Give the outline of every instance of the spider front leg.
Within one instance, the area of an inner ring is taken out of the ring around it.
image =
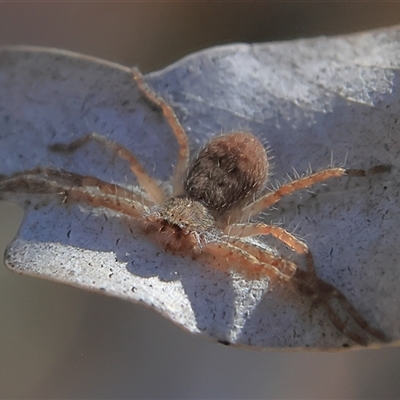
[[[389,342],[390,340],[384,332],[379,329],[372,327],[365,318],[364,319],[342,292],[330,284],[319,278],[316,274],[313,266],[309,265],[308,272],[298,269],[294,275],[291,282],[294,286],[296,291],[312,299],[313,304],[323,306],[329,318],[335,327],[346,336],[357,343],[364,346],[368,345],[369,340],[366,334],[370,335],[382,342]],[[310,252],[310,262],[312,263],[312,257]]]
[[[271,286],[278,282],[285,282],[290,280],[296,270],[296,265],[288,260],[278,257],[272,253],[265,249],[257,249],[254,245],[237,240],[227,241],[216,241],[207,243],[203,251],[212,255],[219,261],[222,268],[235,270],[248,279],[253,280],[263,278],[269,278]]]
[[[306,261],[307,271],[300,269],[294,264],[283,259],[277,264],[281,273],[285,274],[290,280],[296,291],[312,299],[313,304],[324,306],[328,317],[336,328],[350,339],[362,345],[368,345],[368,339],[364,333],[368,334],[383,342],[388,342],[389,340],[385,334],[380,330],[373,327],[367,322],[347,299],[344,294],[330,284],[319,278],[316,274],[314,262],[312,254],[305,243],[302,242],[284,229],[280,227],[263,224],[237,224],[229,225],[225,228],[225,232],[233,243],[236,246],[249,253],[259,261],[274,265],[270,259],[270,253],[262,250],[263,249],[237,238],[271,234],[279,240],[298,253],[306,255]],[[335,300],[340,310],[336,311],[334,306]],[[349,319],[353,321],[354,328],[349,327],[350,323]]]
[[[262,223],[253,223],[239,224],[240,223],[228,225],[224,230],[224,233],[229,236],[244,237],[248,237],[262,235],[271,235],[279,240],[284,243],[293,250],[300,254],[307,254],[309,251],[308,246],[303,242],[298,239],[292,234],[283,228],[277,226],[269,225]]]
[[[308,246],[283,228],[277,226],[269,225],[262,223],[248,223],[244,224],[236,224],[228,225],[224,230],[225,236],[223,238],[230,243],[234,243],[234,245],[249,253],[255,257],[260,261],[269,264],[276,265],[280,270],[281,274],[285,276],[288,281],[294,274],[297,268],[297,265],[290,261],[280,257],[275,256],[271,251],[266,250],[266,248],[243,240],[240,238],[262,235],[271,235],[285,244],[294,251],[299,254],[305,254],[307,258],[310,253]],[[275,262],[279,259],[278,263]]]

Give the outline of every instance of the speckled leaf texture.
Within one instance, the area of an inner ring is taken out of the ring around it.
[[[400,247],[399,166],[400,136],[398,130],[400,110],[400,27],[354,35],[252,45],[238,44],[213,48],[191,55],[163,70],[146,76],[145,81],[172,105],[188,134],[193,156],[211,138],[224,132],[250,130],[269,147],[273,165],[273,174],[269,187],[288,179],[287,175],[323,169],[333,164],[366,170],[377,165],[391,165],[391,172],[370,176],[333,179],[284,199],[259,219],[267,223],[278,223],[307,242],[314,255],[317,275],[341,291],[362,317],[396,343],[400,336]],[[26,209],[24,220],[17,236],[8,248],[5,257],[6,265],[16,272],[56,281],[147,305],[190,332],[227,344],[266,349],[343,349],[358,345],[335,327],[322,305],[284,285],[270,289],[268,280],[247,281],[238,273],[218,270],[209,262],[167,253],[139,230],[136,222],[104,209],[93,209],[83,204],[62,204],[59,199],[33,195],[24,199],[3,193],[3,199],[19,201]],[[151,174],[166,185],[172,174],[178,148],[170,128],[159,111],[141,96],[133,80],[130,68],[78,54],[52,49],[25,47],[2,47],[0,51],[0,175],[6,175],[38,166],[50,166],[93,176],[128,187],[138,185],[126,163],[93,142],[71,154],[51,153],[47,145],[58,142],[66,143],[95,130],[132,150]],[[277,241],[267,237],[261,239],[269,246],[282,248]],[[285,256],[297,260],[299,256],[283,249]],[[380,346],[380,342],[369,336],[369,346]]]

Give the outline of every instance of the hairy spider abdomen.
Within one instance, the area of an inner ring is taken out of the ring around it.
[[[268,176],[269,165],[265,149],[261,142],[252,134],[245,132],[238,132],[230,134],[223,135],[214,139],[201,151],[189,170],[184,186],[186,194],[189,198],[200,201],[209,209],[214,211],[217,215],[222,216],[227,212],[239,206],[242,202],[256,194],[264,185]]]
[[[186,198],[172,198],[165,203],[162,207],[155,207],[150,210],[147,216],[144,217],[142,224],[144,230],[148,233],[155,233],[158,241],[162,244],[165,249],[174,253],[197,253],[201,252],[201,248],[206,244],[206,237],[210,235],[216,230],[214,217],[210,214],[206,207],[199,202]]]

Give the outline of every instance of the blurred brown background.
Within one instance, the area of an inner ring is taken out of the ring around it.
[[[330,354],[253,352],[226,347],[191,336],[143,307],[56,284],[14,275],[0,265],[0,398],[400,398],[400,348]],[[50,2],[1,2],[0,7],[0,44],[23,44],[58,47],[84,53],[128,65],[138,65],[145,72],[159,69],[194,51],[217,45],[236,42],[257,42],[353,32],[392,25],[400,23],[400,3],[338,2],[214,2]],[[23,212],[12,204],[0,203],[0,253],[15,234]]]

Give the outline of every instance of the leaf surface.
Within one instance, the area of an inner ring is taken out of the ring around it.
[[[398,231],[400,225],[398,156],[400,144],[397,126],[399,107],[400,28],[346,36],[253,45],[234,45],[212,48],[190,56],[161,71],[147,76],[146,81],[172,105],[188,134],[193,154],[211,138],[223,132],[246,130],[253,132],[269,146],[274,165],[270,187],[294,175],[293,168],[300,174],[329,167],[333,160],[350,168],[367,169],[377,165],[391,165],[391,172],[365,177],[347,177],[330,181],[289,197],[261,216],[265,223],[279,223],[306,241],[314,255],[318,276],[340,290],[370,325],[381,330],[394,342],[400,337],[400,281]],[[148,305],[187,330],[227,344],[265,348],[310,348],[337,349],[357,345],[333,325],[324,308],[305,296],[284,286],[269,290],[268,281],[247,281],[238,274],[216,270],[211,263],[166,253],[137,228],[137,224],[109,211],[32,195],[23,204],[26,208],[24,220],[17,236],[6,251],[6,265],[17,272],[57,281]],[[172,173],[178,148],[171,131],[159,112],[140,96],[129,68],[70,52],[28,47],[9,47],[0,49],[0,175],[7,175],[38,166],[50,166],[96,177],[130,187],[137,182],[125,162],[117,159],[96,144],[90,144],[70,155],[51,153],[47,146],[57,142],[67,143],[89,132],[97,131],[129,148],[150,172],[165,185]],[[266,244],[280,249],[279,243],[267,237]],[[282,249],[285,256],[298,260],[295,255]],[[369,344],[379,344],[370,336]]]

